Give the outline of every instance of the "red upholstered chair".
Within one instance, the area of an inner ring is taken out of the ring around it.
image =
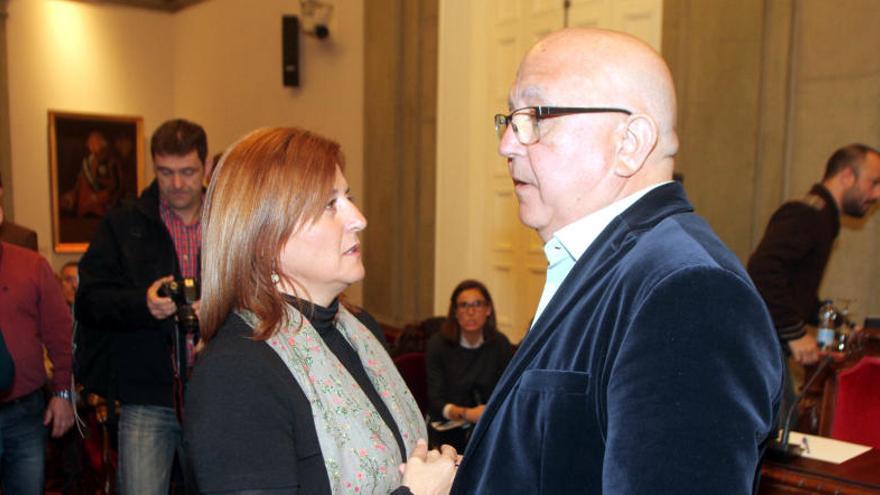
[[[859,361],[855,366],[840,372],[837,378],[837,388],[831,432],[831,437],[837,439],[870,446],[880,449],[880,357],[866,356]]]
[[[400,355],[394,358],[394,362],[414,397],[423,415],[427,412],[428,407],[427,388],[426,365],[424,352],[412,352]]]
[[[398,339],[402,332],[400,328],[396,327],[383,323],[378,323],[382,329],[387,345],[389,349],[393,349],[396,345]]]

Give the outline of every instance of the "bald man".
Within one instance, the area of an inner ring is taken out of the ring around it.
[[[543,239],[548,262],[547,280],[533,324],[487,404],[458,469],[452,492],[461,494],[558,493],[749,493],[754,490],[763,446],[774,431],[774,418],[782,388],[783,356],[765,306],[741,264],[694,212],[680,184],[671,180],[677,148],[675,94],[669,70],[658,54],[644,43],[621,33],[570,28],[547,36],[529,51],[518,71],[509,95],[510,114],[494,117],[500,138],[499,153],[506,157],[522,221]],[[422,488],[413,472],[404,481],[416,492]],[[435,454],[413,464],[416,468],[444,458]]]

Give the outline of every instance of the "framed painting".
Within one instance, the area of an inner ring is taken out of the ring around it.
[[[60,253],[84,253],[95,233],[102,218],[109,210],[124,201],[134,199],[142,186],[143,160],[142,117],[88,114],[48,111],[48,124],[54,251]]]

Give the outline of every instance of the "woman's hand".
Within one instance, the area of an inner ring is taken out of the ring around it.
[[[481,405],[472,408],[468,408],[456,405],[453,405],[449,410],[448,414],[450,420],[457,421],[466,421],[472,423],[476,423],[481,416],[485,408],[485,405]]]
[[[471,408],[463,408],[463,419],[471,423],[477,423],[483,412],[485,408],[485,405],[481,405]]]
[[[434,450],[428,451],[425,439],[419,439],[415,448],[406,464],[400,465],[403,473],[403,484],[415,495],[445,495],[450,491],[460,457],[455,449],[448,445],[443,445],[440,450]]]
[[[448,415],[448,419],[452,421],[460,421],[464,420],[464,416],[466,408],[454,404],[449,408]]]

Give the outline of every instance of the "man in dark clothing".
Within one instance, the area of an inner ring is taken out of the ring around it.
[[[519,207],[520,221],[540,234],[548,264],[545,285],[531,328],[496,385],[470,439],[453,484],[452,494],[567,493],[748,493],[755,488],[761,454],[774,429],[774,418],[782,386],[782,356],[766,308],[740,262],[693,210],[681,185],[672,180],[677,149],[675,89],[665,60],[648,45],[626,34],[595,29],[569,28],[548,35],[531,48],[520,65],[509,94],[509,114],[496,114],[494,121]],[[416,494],[421,487],[420,467],[442,467],[443,456],[416,449],[406,468],[404,483]]]
[[[124,493],[167,494],[175,453],[182,452],[179,415],[182,394],[181,379],[185,378],[187,362],[180,358],[195,336],[180,336],[174,316],[178,308],[171,299],[160,295],[161,284],[174,279],[197,278],[201,230],[200,223],[207,142],[205,132],[199,125],[183,120],[173,120],[160,125],[151,138],[151,150],[156,178],[135,203],[113,210],[106,215],[80,264],[80,285],[77,295],[76,318],[87,327],[113,334],[117,400],[122,404],[119,431],[119,482]]]
[[[811,327],[816,324],[819,307],[818,289],[835,240],[839,232],[841,214],[856,217],[863,217],[880,196],[880,156],[876,150],[862,144],[851,144],[836,151],[829,159],[822,182],[813,186],[805,198],[784,203],[771,217],[764,236],[748,263],[748,271],[769,309],[780,340],[796,362],[801,365],[815,363],[819,357],[819,350]],[[787,374],[785,399],[782,405],[782,412],[787,409],[794,397],[794,386]]]

